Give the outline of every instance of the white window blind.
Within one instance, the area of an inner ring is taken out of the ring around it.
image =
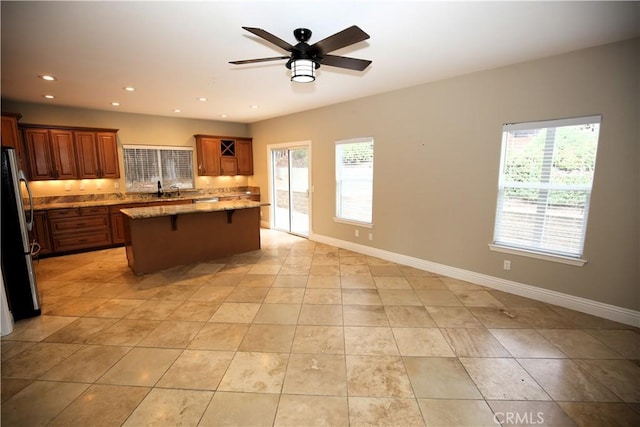
[[[163,189],[168,191],[171,187],[183,189],[194,188],[193,165],[193,149],[188,147],[143,146],[136,145],[123,145],[126,188],[126,192],[152,192],[157,191],[157,184],[159,180]]]
[[[374,142],[371,138],[345,140],[336,142],[336,219],[372,224],[373,178]]]
[[[503,132],[498,195],[494,240],[495,245],[532,252],[572,258],[582,258],[599,134],[601,115],[579,118],[504,125]]]

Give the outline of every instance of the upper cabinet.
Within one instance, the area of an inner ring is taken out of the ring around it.
[[[117,143],[116,134],[112,132],[98,132],[76,131],[74,132],[78,157],[79,173],[79,178],[85,179],[98,178],[120,178],[117,151]]]
[[[21,116],[20,114],[8,113],[2,113],[1,120],[1,138],[2,146],[8,146],[15,149],[22,170],[27,174],[27,164],[21,137],[18,127],[18,121]]]
[[[238,175],[253,175],[254,172],[253,167],[252,140],[250,139],[236,139],[236,155],[238,162]]]
[[[223,175],[253,175],[253,164],[252,139],[248,138],[225,137],[205,135],[195,135],[197,152],[198,168],[198,175],[216,176]]]
[[[54,174],[53,178],[58,179],[76,179],[78,176],[78,171],[75,146],[73,138],[73,132],[68,130],[56,130],[49,130]]]
[[[24,135],[31,180],[70,179],[119,178],[119,173],[116,130],[84,128],[67,128],[42,125],[21,125]]]
[[[97,132],[98,153],[99,175],[103,178],[119,178],[120,176],[117,148],[117,136],[115,132]]]
[[[203,176],[216,176],[220,175],[220,140],[217,138],[204,135],[195,135],[196,139],[197,163],[198,175]]]

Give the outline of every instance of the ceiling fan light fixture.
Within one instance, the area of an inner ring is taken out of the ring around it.
[[[315,70],[316,66],[313,60],[307,59],[296,59],[291,62],[291,81],[302,83],[307,83],[315,81]]]

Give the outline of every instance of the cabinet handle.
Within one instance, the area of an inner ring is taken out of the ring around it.
[[[80,226],[84,226],[87,224],[85,223],[78,223],[75,225]]]
[[[88,239],[84,238],[86,239],[80,239],[77,241],[83,243],[88,241]]]

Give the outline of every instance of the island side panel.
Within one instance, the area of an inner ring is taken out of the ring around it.
[[[219,211],[135,219],[128,219],[128,233],[126,245],[129,265],[136,274],[151,273],[175,266],[211,260],[231,255],[260,249],[260,209],[256,207],[232,211]],[[230,214],[231,224],[228,220]]]

